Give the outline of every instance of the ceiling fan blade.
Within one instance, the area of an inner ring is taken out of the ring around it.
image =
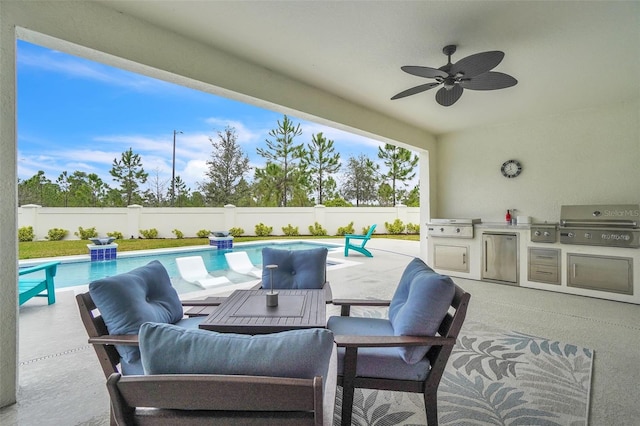
[[[440,77],[444,78],[447,77],[447,73],[441,70],[435,68],[419,66],[402,66],[401,69],[406,72],[410,74],[422,77],[429,78],[433,78]]]
[[[449,90],[443,87],[436,94],[436,100],[440,105],[445,106],[450,106],[454,104],[461,96],[463,92],[463,88],[456,84]]]
[[[428,90],[437,86],[442,83],[426,83],[428,84],[419,85],[401,92],[392,97],[391,100],[393,100],[401,98],[415,94]]]
[[[464,76],[464,78],[471,78],[487,72],[496,67],[501,62],[504,57],[504,52],[498,51],[489,51],[468,56],[453,64],[449,72],[450,74],[454,76],[461,72]]]
[[[478,90],[494,90],[506,88],[513,86],[517,84],[517,80],[510,75],[498,72],[488,72],[467,80],[465,79],[461,80],[459,84],[465,89]]]

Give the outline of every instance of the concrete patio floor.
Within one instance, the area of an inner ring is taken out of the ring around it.
[[[640,418],[640,406],[636,390],[640,377],[640,306],[611,301],[455,278],[456,282],[472,295],[467,318],[494,326],[584,346],[595,350],[590,416],[590,425],[637,425]],[[72,290],[57,291],[57,303],[49,307],[43,299],[33,299],[20,308],[19,323],[19,382],[18,403],[0,410],[0,425],[109,425],[109,401],[103,375],[96,356],[90,345],[80,319]],[[354,252],[346,259],[358,263],[352,266],[331,269],[328,273],[335,298],[390,298],[404,269],[411,258],[419,255],[419,242],[382,239],[372,239],[367,246],[375,256],[371,259]],[[341,253],[334,253],[330,258],[345,259]]]

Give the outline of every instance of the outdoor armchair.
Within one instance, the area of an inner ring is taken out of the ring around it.
[[[57,270],[57,266],[60,262],[54,261],[30,267],[21,268],[18,272],[19,276],[18,283],[19,305],[23,304],[34,297],[47,297],[48,305],[55,304],[55,290],[54,279]]]
[[[140,346],[145,375],[123,376],[116,373],[109,377],[107,383],[115,418],[118,424],[147,424],[196,425],[201,424],[240,425],[332,425],[336,386],[335,359],[336,352],[332,333],[325,329],[308,329],[254,336],[182,328],[168,324],[144,323],[140,331]]]
[[[373,257],[372,253],[367,249],[366,250],[365,246],[370,239],[377,225],[378,224],[372,224],[365,235],[349,234],[345,234],[345,244],[344,253],[345,257],[348,257],[349,250],[353,250],[358,252],[368,257]],[[351,243],[352,239],[360,242],[358,243]]]
[[[173,323],[183,327],[196,328],[205,317],[183,318],[183,306],[218,306],[225,298],[209,298],[205,300],[181,301],[171,283],[167,272],[160,262],[153,261],[146,265],[128,272],[92,282],[89,286],[89,292],[76,295],[79,312],[89,338],[88,342],[92,344],[98,358],[105,377],[109,377],[112,373],[133,374],[141,374],[142,370],[138,346],[138,333],[140,325],[146,321]]]
[[[391,301],[359,300],[333,300],[334,304],[341,306],[341,316],[332,316],[326,326],[333,331],[338,348],[338,383],[343,389],[342,412],[342,425],[351,426],[352,408],[355,388],[376,389],[417,393],[423,393],[428,426],[438,425],[437,404],[437,390],[445,367],[465,318],[470,295],[453,283],[449,277],[437,274],[417,257],[406,268]],[[349,317],[351,306],[389,306],[389,319]]]

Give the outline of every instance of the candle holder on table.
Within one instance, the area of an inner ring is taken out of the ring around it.
[[[272,264],[266,265],[266,267],[269,271],[270,279],[270,292],[266,294],[266,303],[267,307],[274,307],[278,306],[278,292],[273,292],[273,270],[279,267],[277,266],[279,265]]]

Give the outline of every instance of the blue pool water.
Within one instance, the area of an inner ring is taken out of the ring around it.
[[[284,249],[297,250],[322,247],[326,247],[330,250],[341,246],[333,244],[302,242],[280,242],[272,243],[237,245],[232,250],[220,250],[212,247],[166,251],[147,252],[143,255],[130,252],[118,253],[117,260],[91,262],[87,260],[73,261],[64,261],[58,266],[54,284],[57,289],[61,288],[85,285],[94,280],[126,272],[155,260],[160,261],[167,270],[171,278],[180,277],[175,262],[176,257],[192,256],[201,255],[208,270],[213,276],[221,276],[230,271],[223,253],[235,251],[246,251],[251,261],[257,266],[262,265],[262,248],[267,247],[274,247]]]

